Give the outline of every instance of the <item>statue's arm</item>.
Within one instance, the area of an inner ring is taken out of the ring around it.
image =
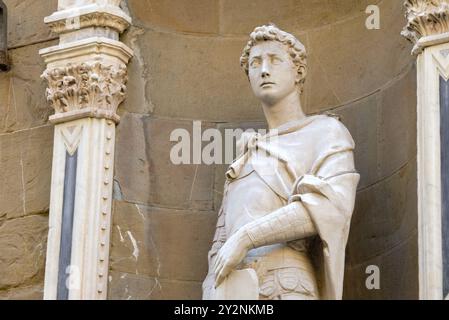
[[[314,224],[308,213],[300,202],[294,202],[276,211],[245,226],[242,231],[246,233],[251,240],[253,249],[269,245],[288,242],[305,238],[311,237],[317,234]]]
[[[225,225],[225,214],[222,206],[219,212],[215,235],[214,238],[211,250],[210,250],[208,255],[209,269],[208,274],[206,278],[203,283],[203,299],[208,300],[212,299],[213,292],[215,289],[215,276],[213,268],[217,254],[226,242],[227,239]]]
[[[241,231],[249,236],[254,248],[308,238],[318,234],[315,223],[316,219],[311,216],[317,207],[330,205],[336,209],[342,216],[351,214],[353,207],[355,188],[358,181],[358,175],[354,170],[353,151],[345,151],[331,156],[322,163],[319,170],[313,175],[306,176],[295,185],[295,192],[291,198],[291,203],[266,216],[244,226]],[[310,200],[302,201],[302,198],[312,199],[315,202],[313,208],[309,205]]]

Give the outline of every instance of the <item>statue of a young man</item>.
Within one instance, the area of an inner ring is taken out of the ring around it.
[[[272,24],[255,28],[243,53],[241,64],[247,73],[254,93],[261,102],[270,130],[265,137],[257,134],[242,139],[242,152],[227,173],[223,204],[220,210],[216,233],[209,257],[209,273],[203,285],[203,295],[205,299],[215,299],[217,290],[237,270],[254,270],[257,275],[256,283],[259,299],[342,299],[345,251],[359,176],[354,167],[354,141],[344,125],[334,118],[326,116],[306,116],[301,107],[300,98],[305,80],[307,67],[305,47],[294,36],[279,29]]]

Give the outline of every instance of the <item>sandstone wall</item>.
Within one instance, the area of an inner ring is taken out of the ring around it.
[[[417,298],[416,125],[416,88],[414,58],[410,56],[411,45],[399,36],[404,23],[401,1],[352,0],[300,2],[289,0],[272,1],[202,0],[128,0],[126,6],[135,24],[121,39],[136,52],[130,67],[129,97],[120,110],[122,121],[118,128],[114,192],[114,221],[112,237],[109,299],[195,299],[201,297],[201,283],[207,271],[207,255],[214,230],[223,187],[225,166],[173,166],[170,161],[170,132],[178,127],[192,131],[192,120],[203,120],[203,128],[261,127],[264,117],[239,66],[239,57],[249,34],[256,25],[273,22],[297,35],[308,48],[310,69],[303,101],[306,112],[312,114],[328,111],[341,116],[357,142],[356,165],[362,176],[348,247],[345,292],[346,299],[381,298]],[[41,298],[45,255],[45,241],[47,229],[53,129],[46,120],[51,113],[44,99],[45,84],[38,77],[45,67],[37,54],[38,49],[56,44],[54,36],[41,21],[57,8],[57,0],[22,1],[6,0],[9,10],[9,43],[13,66],[12,72],[0,74],[0,249],[0,298]],[[378,2],[381,10],[381,30],[368,31],[365,27],[365,6]],[[381,291],[369,291],[365,289],[366,266],[379,265],[381,272]]]
[[[53,135],[53,127],[48,124],[47,120],[52,111],[47,105],[44,97],[45,85],[39,78],[45,67],[38,54],[38,50],[55,44],[54,37],[42,22],[44,17],[54,11],[57,5],[57,0],[36,1],[32,0],[4,0],[8,8],[8,43],[12,69],[9,73],[0,73],[0,299],[41,299],[42,295],[48,221]]]

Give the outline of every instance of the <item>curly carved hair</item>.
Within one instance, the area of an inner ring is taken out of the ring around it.
[[[250,39],[247,44],[240,59],[241,66],[245,71],[248,76],[249,72],[249,58],[251,49],[260,42],[267,41],[277,41],[287,46],[292,60],[297,67],[298,73],[300,76],[298,83],[299,92],[302,94],[307,73],[307,53],[305,47],[295,36],[280,29],[274,24],[270,23],[270,24],[257,27],[255,29],[250,35]]]

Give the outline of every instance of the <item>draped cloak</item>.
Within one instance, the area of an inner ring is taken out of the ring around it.
[[[354,207],[356,190],[360,177],[354,166],[354,142],[349,132],[341,122],[332,117],[319,115],[289,122],[263,136],[255,133],[244,134],[238,144],[241,151],[237,158],[229,168],[225,187],[239,177],[246,163],[250,160],[254,169],[267,185],[288,204],[296,201],[301,204],[312,220],[318,235],[313,242],[310,252],[317,275],[318,286],[321,299],[342,300],[345,256],[345,250],[348,238],[351,218]],[[212,267],[214,258],[227,239],[224,212],[221,208],[214,243],[209,254],[209,274],[203,285],[204,291],[210,290],[214,277]],[[294,248],[294,241],[288,244]]]

